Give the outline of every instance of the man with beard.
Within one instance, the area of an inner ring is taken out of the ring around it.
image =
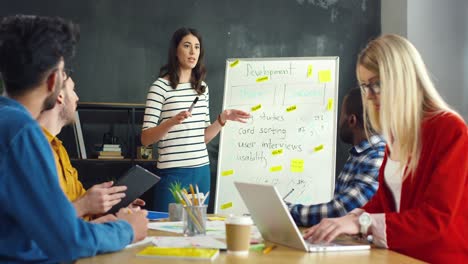
[[[349,152],[350,155],[336,181],[333,199],[326,203],[307,205],[287,203],[290,212],[297,225],[309,227],[319,223],[322,218],[329,218],[343,216],[352,210],[364,206],[375,193],[378,187],[378,178],[379,170],[383,160],[385,147],[385,143],[382,138],[377,135],[370,135],[368,140],[364,128],[362,99],[360,89],[352,89],[344,98],[342,105],[339,122],[340,136],[341,140],[345,143],[353,145]]]
[[[0,72],[5,91],[0,100],[0,262],[16,263],[39,262],[53,263],[73,260],[105,252],[120,250],[130,243],[143,239],[147,232],[146,211],[142,210],[131,214],[121,211],[115,221],[99,224],[89,223],[77,217],[76,211],[60,189],[57,172],[50,146],[36,120],[41,112],[54,106],[61,88],[73,81],[65,67],[72,57],[79,34],[78,26],[59,18],[17,15],[3,18],[0,23]]]
[[[61,141],[56,137],[64,126],[71,124],[75,121],[75,114],[77,103],[79,99],[76,93],[74,83],[72,79],[68,80],[58,94],[55,106],[51,109],[43,111],[37,120],[42,127],[44,133],[51,146],[57,167],[60,186],[67,197],[71,201],[77,212],[78,216],[88,220],[94,219],[93,222],[104,222],[115,219],[115,216],[109,214],[98,218],[99,215],[104,214],[124,197],[124,192],[127,186],[112,186],[113,182],[106,182],[99,184],[93,186],[86,191],[78,178],[78,171],[72,166],[67,152]],[[138,199],[133,202],[133,209],[145,205],[144,200]]]

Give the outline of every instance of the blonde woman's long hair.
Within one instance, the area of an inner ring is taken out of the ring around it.
[[[420,156],[422,144],[421,131],[422,120],[443,112],[454,112],[442,98],[436,90],[425,65],[419,53],[413,45],[406,39],[397,35],[384,35],[372,41],[362,50],[358,57],[357,65],[363,67],[379,76],[381,89],[380,96],[380,110],[376,110],[366,98],[363,92],[364,122],[366,131],[368,135],[372,129],[384,136],[391,152],[396,145],[399,149],[400,169],[407,168],[402,179],[415,172]],[[356,67],[357,76],[360,81],[359,72]]]

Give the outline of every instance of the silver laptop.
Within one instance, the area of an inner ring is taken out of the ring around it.
[[[370,245],[361,242],[345,240],[346,241],[335,241],[325,244],[312,244],[303,239],[302,235],[293,220],[285,203],[283,202],[279,193],[275,187],[271,185],[256,184],[239,182],[234,183],[242,198],[254,222],[264,239],[275,243],[305,251],[312,252],[344,251],[359,250],[366,250],[370,249]]]

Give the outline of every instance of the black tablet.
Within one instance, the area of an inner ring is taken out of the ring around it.
[[[118,212],[121,208],[126,207],[132,203],[136,199],[149,189],[160,180],[160,177],[136,164],[124,174],[113,186],[127,186],[127,190],[125,192],[126,196],[117,204],[112,207],[107,213],[114,213]]]

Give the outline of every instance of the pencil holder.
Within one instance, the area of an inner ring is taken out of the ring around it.
[[[206,235],[206,219],[207,205],[201,205],[199,206],[185,206],[183,212],[183,227],[184,227],[183,231],[185,236],[189,236]]]

